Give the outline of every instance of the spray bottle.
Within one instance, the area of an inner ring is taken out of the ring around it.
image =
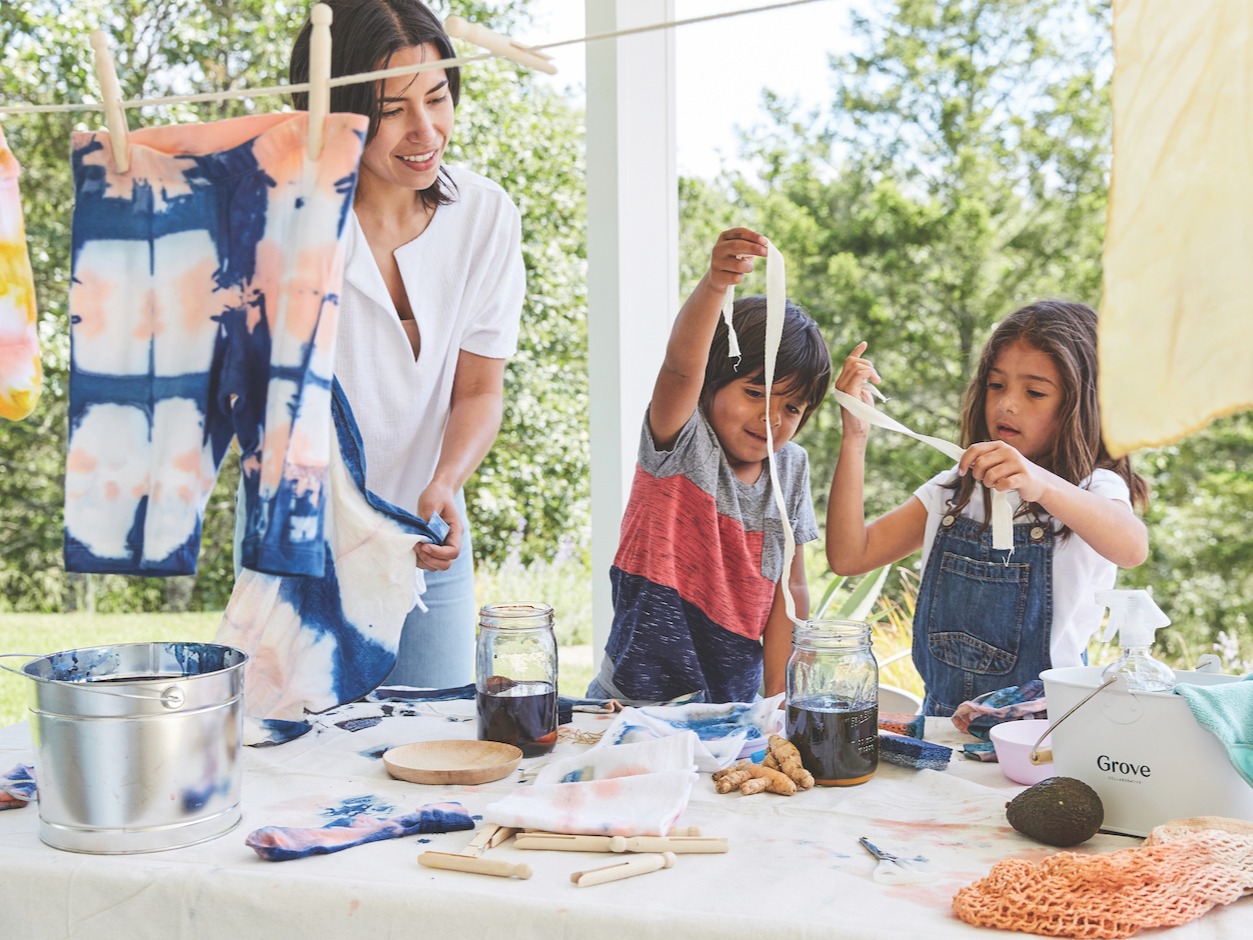
[[[1163,692],[1172,690],[1176,683],[1173,671],[1166,665],[1152,656],[1150,650],[1157,629],[1170,623],[1170,619],[1159,609],[1149,594],[1143,590],[1110,590],[1096,593],[1096,602],[1110,609],[1110,618],[1101,639],[1109,641],[1118,633],[1121,652],[1120,658],[1103,670],[1102,679],[1108,679],[1116,675],[1124,677],[1131,691]]]

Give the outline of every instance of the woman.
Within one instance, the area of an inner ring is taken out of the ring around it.
[[[331,111],[365,114],[370,121],[347,232],[347,255],[334,370],[353,407],[365,449],[369,490],[427,519],[437,512],[452,528],[443,545],[418,544],[416,565],[426,571],[425,611],[419,605],[406,619],[396,666],[386,683],[443,689],[473,682],[476,615],[471,540],[465,517],[464,485],[491,448],[501,424],[505,359],[515,351],[524,287],[518,210],[499,186],[467,169],[443,165],[459,97],[459,69],[448,68],[331,89]],[[332,8],[332,77],[452,58],[455,53],[440,21],[418,0],[326,0]],[[298,35],[289,64],[292,83],[308,81],[310,23]],[[307,95],[295,95],[296,107],[305,108]]]

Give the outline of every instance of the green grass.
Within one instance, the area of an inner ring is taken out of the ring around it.
[[[41,655],[62,650],[137,642],[211,642],[222,616],[220,612],[177,614],[0,614],[0,652]],[[590,646],[564,647],[559,654],[560,664],[559,687],[563,694],[581,697],[591,676]],[[26,720],[31,680],[6,671],[0,673],[0,727]],[[11,669],[18,669],[25,661],[21,656],[0,660]]]

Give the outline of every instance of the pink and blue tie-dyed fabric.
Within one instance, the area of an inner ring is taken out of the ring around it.
[[[332,403],[334,446],[330,464],[325,572],[319,577],[278,576],[244,569],[238,578],[214,641],[242,650],[250,656],[244,682],[245,745],[279,744],[308,730],[304,717],[361,698],[379,685],[393,669],[405,617],[418,601],[425,585],[412,550],[419,541],[441,542],[450,529],[436,514],[428,522],[381,499],[365,487],[366,463],[360,435],[342,387],[334,381]]]
[[[204,507],[232,436],[238,438],[249,513],[243,551],[245,567],[282,574],[320,575],[324,569],[323,514],[331,439],[330,399],[338,298],[343,273],[343,227],[351,202],[367,121],[362,115],[332,114],[327,121],[323,154],[316,162],[306,159],[306,113],[255,115],[211,124],[147,128],[129,134],[129,171],[117,172],[107,132],[73,134],[72,159],[76,193],[72,238],[70,428],[66,481],[65,556],[67,570],[152,576],[194,573]]]
[[[376,817],[364,813],[317,828],[301,828],[269,826],[253,831],[246,837],[245,842],[260,858],[270,861],[283,861],[323,854],[331,854],[366,843],[416,834],[440,833],[473,829],[475,823],[461,804],[453,802],[427,804],[412,813],[394,817]]]
[[[38,339],[34,281],[26,244],[24,222],[18,184],[20,166],[8,147],[4,134],[0,129],[0,417],[19,421],[33,411],[40,395],[42,376]]]

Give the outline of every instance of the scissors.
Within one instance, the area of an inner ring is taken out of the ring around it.
[[[859,837],[859,843],[879,861],[872,876],[875,881],[882,884],[906,884],[927,882],[937,877],[935,872],[926,869],[918,860],[904,859],[881,850],[865,837]]]

